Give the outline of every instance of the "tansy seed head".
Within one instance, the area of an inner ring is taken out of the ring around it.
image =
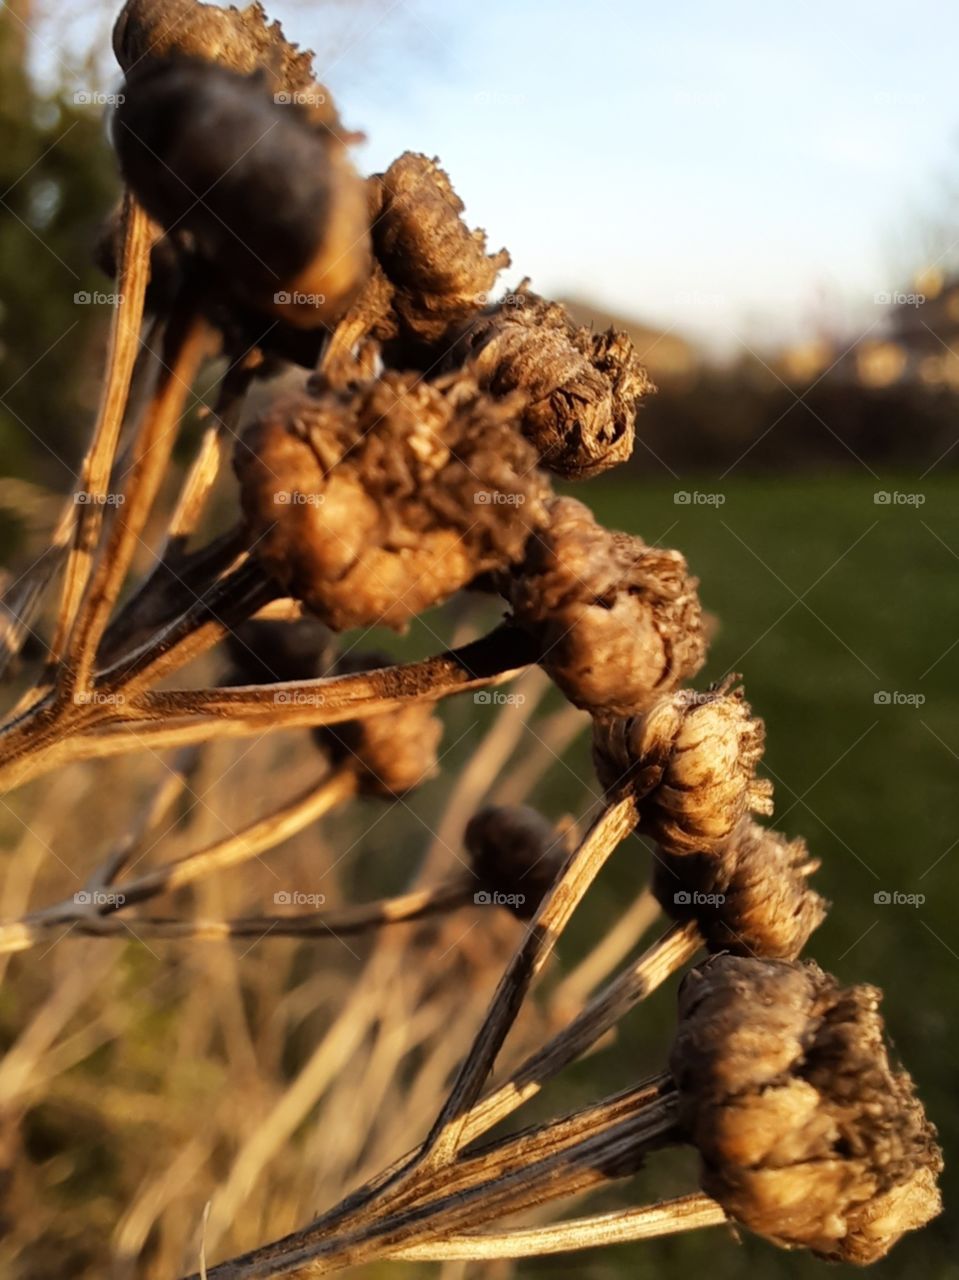
[[[437,748],[443,732],[443,724],[431,702],[411,703],[395,710],[314,730],[316,742],[329,752],[331,760],[354,770],[360,793],[390,798],[409,792],[434,775],[438,769]],[[346,655],[335,664],[334,675],[346,675],[393,665],[393,658],[378,651]]]
[[[654,837],[668,853],[681,854],[714,850],[729,837],[747,811],[768,815],[772,811],[771,784],[754,776],[765,745],[763,722],[753,716],[741,689],[731,689],[728,681],[704,694],[687,689],[661,696],[640,715],[594,722],[594,758],[600,780],[611,796],[633,791],[640,803],[641,831]]]
[[[648,547],[640,538],[603,529],[585,505],[570,498],[558,498],[550,506],[548,526],[529,540],[525,559],[508,588],[516,620],[535,635],[542,653],[541,664],[572,702],[597,714],[626,715],[647,705],[651,694],[694,674],[702,664],[705,648],[696,579],[689,576],[684,558],[677,552]]]
[[[680,1121],[702,1156],[702,1185],[736,1221],[780,1245],[805,1247],[827,1259],[865,1264],[881,1259],[905,1232],[923,1225],[941,1211],[936,1179],[943,1160],[909,1074],[891,1065],[878,1008],[881,993],[866,985],[845,989],[815,965],[718,955],[686,978],[680,992],[678,1029],[669,1064],[678,1088]]]
[[[827,904],[808,884],[808,878],[818,867],[802,839],[789,841],[777,833],[760,826],[747,816],[742,819],[731,836],[711,853],[685,853],[677,855],[660,849],[654,860],[653,890],[664,910],[677,920],[695,920],[710,952],[729,951],[734,954],[789,959],[798,957],[811,934],[826,916]]]
[[[479,810],[470,820],[463,837],[480,892],[499,896],[520,919],[531,919],[555,880],[570,850],[569,832],[559,831],[538,812],[527,806],[489,807]]]
[[[581,479],[596,475],[629,459],[633,449],[636,412],[641,399],[654,389],[627,334],[611,329],[599,334],[575,326],[565,308],[521,288],[483,320],[472,322],[453,353],[453,360],[466,359],[480,385],[495,395],[520,394],[525,402],[520,428],[538,451],[543,465],[566,479]]]
[[[470,379],[451,377],[432,385],[412,376],[389,372],[356,390],[290,398],[266,412],[242,440],[234,459],[255,554],[280,583],[335,630],[381,623],[401,629],[413,616],[442,601],[482,573],[507,566],[521,557],[528,537],[546,518],[547,483],[536,469],[533,451],[511,426],[509,408],[482,395]]]

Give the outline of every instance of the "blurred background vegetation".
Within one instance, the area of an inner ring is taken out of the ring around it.
[[[718,620],[706,679],[741,670],[750,698],[768,724],[767,768],[777,784],[777,826],[790,836],[803,834],[823,864],[818,884],[835,905],[810,950],[845,981],[871,981],[884,988],[886,1019],[942,1134],[948,1157],[959,1135],[954,1065],[947,1055],[959,981],[959,848],[955,804],[959,741],[959,515],[955,469],[959,453],[959,283],[942,264],[927,268],[917,248],[915,281],[890,283],[881,323],[863,335],[827,327],[792,343],[720,360],[680,333],[643,322],[641,299],[634,315],[616,316],[585,296],[566,299],[581,322],[629,328],[661,391],[643,410],[633,464],[584,493],[604,522],[682,549],[702,581],[702,599]],[[79,458],[95,402],[108,307],[74,300],[110,287],[92,264],[91,245],[118,188],[100,110],[76,100],[78,79],[38,80],[27,72],[34,15],[29,0],[11,0],[0,14],[0,442],[5,464],[0,490],[0,548],[14,574],[39,550]],[[217,1091],[231,1087],[222,1044],[199,1037],[191,1079],[170,1081],[169,1041],[197,980],[219,989],[213,960],[188,961],[166,946],[158,957],[131,944],[112,953],[113,1020],[97,1005],[104,1028],[84,1042],[81,1001],[63,1023],[73,1037],[34,1058],[58,1088],[42,1100],[28,1091],[3,1118],[3,1153],[12,1213],[30,1212],[30,1196],[42,1187],[45,1246],[7,1256],[7,1274],[20,1280],[99,1274],[97,1241],[109,1237],[151,1143],[148,1103],[176,1093],[184,1125]],[[769,1279],[818,1275],[823,1265],[746,1238],[739,1247],[713,1233],[520,1266],[520,1275],[673,1277],[705,1268],[719,1280],[756,1270]],[[578,1066],[533,1109],[541,1114],[623,1085],[661,1065],[673,1020],[675,983],[625,1021],[616,1046]],[[364,896],[398,886],[423,844],[424,815],[442,792],[442,778],[372,835],[347,887]],[[947,1163],[946,1216],[899,1246],[873,1273],[880,1278],[959,1277],[959,1232],[948,1209],[959,1189]],[[71,964],[62,945],[55,956],[10,962],[0,994],[0,1045],[10,1047]],[[633,841],[611,864],[570,930],[561,964],[572,965],[645,876],[645,856]],[[587,747],[580,737],[538,784],[533,800],[550,813],[582,812],[589,796]],[[470,708],[453,716],[446,777],[456,777],[491,726],[491,708]],[[640,1179],[637,1195],[662,1196],[689,1187],[690,1160],[676,1156]],[[113,1134],[93,1124],[88,1093],[122,1088]],[[33,870],[4,889],[3,915],[19,910],[17,895],[44,881],[37,849],[21,851]],[[295,1041],[272,1067],[280,1084],[294,1076],[309,1050]],[[302,949],[283,942],[281,972],[298,975],[312,963]],[[393,644],[396,653],[426,653],[436,646],[426,629]],[[62,784],[94,808],[96,774],[79,770],[80,781]],[[877,903],[882,892],[926,895],[920,907]],[[77,839],[102,839],[92,812],[77,829]],[[11,843],[23,833],[11,810],[2,821]],[[239,1019],[258,979],[256,970],[240,991]],[[269,1196],[258,1207],[265,1232],[275,1220]],[[139,794],[141,779],[121,772],[117,784]],[[97,57],[85,83],[102,84]],[[238,771],[255,793],[258,773]],[[457,156],[443,156],[456,180]]]

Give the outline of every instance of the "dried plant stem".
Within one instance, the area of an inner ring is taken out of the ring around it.
[[[450,1237],[442,1241],[402,1249],[391,1255],[394,1260],[415,1261],[469,1261],[542,1256],[586,1248],[656,1238],[689,1230],[725,1224],[728,1220],[722,1207],[702,1192],[648,1206],[580,1218],[531,1229],[519,1229],[498,1234],[472,1234]]]
[[[52,663],[62,662],[68,655],[71,636],[92,569],[93,560],[103,522],[104,507],[138,350],[146,286],[149,273],[150,233],[148,219],[143,209],[128,191],[124,198],[122,245],[118,281],[119,303],[114,311],[103,391],[91,445],[84,461],[75,495],[81,500],[68,559],[52,651]],[[62,671],[62,682],[72,689],[75,676],[69,667]]]
[[[529,1057],[504,1084],[479,1102],[467,1115],[463,1133],[464,1141],[469,1142],[498,1123],[537,1093],[545,1082],[567,1065],[584,1054],[632,1008],[693,957],[702,945],[695,923],[673,926],[636,961],[596,994],[576,1018]]]
[[[0,789],[6,790],[67,762],[122,754],[140,748],[159,749],[187,745],[215,738],[254,736],[279,729],[336,723],[389,711],[407,701],[432,701],[510,678],[535,660],[530,639],[510,626],[502,626],[476,642],[415,663],[312,681],[211,690],[151,692],[119,702],[64,707],[49,696],[0,732]],[[190,621],[103,674],[97,690],[115,695],[150,661],[161,656],[181,632],[192,634],[209,615],[210,605],[198,606]],[[251,596],[244,607],[256,612],[260,580],[251,566],[248,587]]]
[[[421,1157],[434,1167],[449,1162],[462,1144],[470,1112],[535,976],[541,971],[572,914],[607,859],[634,828],[639,817],[631,795],[606,808],[568,860],[560,878],[541,904],[522,944],[511,961],[495,993],[486,1018],[427,1140]]]
[[[349,769],[336,771],[320,784],[311,786],[293,801],[235,834],[177,860],[160,866],[122,884],[115,901],[83,907],[74,902],[61,902],[24,920],[0,924],[0,953],[28,949],[48,935],[51,927],[74,922],[96,924],[97,918],[110,915],[120,909],[184,886],[210,873],[247,861],[296,834],[355,793],[355,777]]]
[[[157,384],[145,411],[143,423],[137,437],[124,496],[78,622],[75,654],[77,690],[88,688],[97,648],[127,573],[168,464],[186,400],[211,341],[211,331],[203,319],[193,314],[176,314],[165,334],[162,362]]]
[[[473,884],[460,881],[424,890],[345,907],[296,915],[238,917],[231,919],[184,919],[138,916],[128,918],[120,913],[96,917],[86,916],[73,921],[73,932],[86,936],[106,938],[153,938],[183,940],[222,940],[234,937],[306,937],[335,938],[363,933],[393,924],[406,923],[466,905],[472,901]],[[54,929],[62,925],[64,921],[49,921],[49,928]]]
[[[636,1170],[645,1152],[677,1138],[675,1100],[668,1091],[655,1093],[643,1106],[633,1092],[496,1146],[468,1162],[465,1181],[453,1183],[443,1178],[441,1194],[398,1207],[390,1205],[373,1221],[345,1224],[344,1234],[310,1242],[302,1233],[210,1270],[210,1280],[248,1280],[274,1276],[315,1277],[375,1258],[394,1255],[399,1249],[524,1211],[556,1199],[572,1196]]]
[[[439,1168],[447,1179],[449,1166],[465,1142],[471,1110],[535,976],[541,971],[575,908],[610,855],[634,828],[639,816],[631,796],[606,807],[567,862],[556,884],[544,899],[498,985],[482,1025],[461,1066],[446,1101],[421,1148],[399,1166],[356,1193],[319,1221],[326,1227],[347,1218],[355,1225],[387,1211],[394,1212],[415,1199]]]
[[[657,919],[661,909],[652,889],[646,888],[636,898],[621,918],[602,935],[597,944],[559,983],[552,995],[552,1006],[557,1009],[579,1005],[629,952]]]

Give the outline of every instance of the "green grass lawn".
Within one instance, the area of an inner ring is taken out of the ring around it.
[[[959,757],[959,508],[954,481],[864,477],[778,478],[662,485],[620,480],[581,489],[604,522],[683,551],[700,580],[703,603],[720,621],[702,681],[741,671],[748,696],[767,724],[767,767],[776,784],[776,826],[790,836],[802,834],[823,864],[816,882],[834,907],[811,943],[810,954],[845,982],[871,982],[885,989],[884,1013],[899,1053],[916,1078],[948,1153],[955,1150],[959,1121],[951,1032],[959,982],[959,841],[955,802]],[[746,1238],[741,1248],[714,1231],[657,1243],[527,1265],[526,1274],[656,1277],[690,1274],[707,1265],[712,1280],[757,1273],[765,1278],[821,1274],[826,1264]],[[574,1089],[586,1098],[660,1065],[673,1021],[673,987],[627,1020],[617,1049],[578,1066]],[[871,1272],[878,1277],[959,1276],[957,1229],[944,1219],[908,1239]],[[617,905],[636,867],[620,856],[584,908],[583,936]],[[643,1182],[643,1194],[674,1194],[689,1184],[689,1162],[656,1160]],[[676,504],[673,490],[723,494],[723,505]],[[922,506],[873,501],[877,490],[924,495]],[[921,906],[876,903],[877,892],[926,895]],[[958,1189],[946,1176],[947,1205]]]

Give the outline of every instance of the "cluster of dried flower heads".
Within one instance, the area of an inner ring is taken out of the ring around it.
[[[402,796],[437,770],[438,699],[537,663],[574,706],[589,713],[605,808],[583,838],[525,807],[482,808],[465,828],[466,880],[439,895],[436,910],[463,904],[477,889],[530,923],[431,1134],[405,1163],[286,1241],[209,1270],[210,1277],[315,1273],[375,1257],[509,1256],[511,1239],[477,1231],[501,1216],[630,1172],[646,1151],[667,1141],[692,1143],[701,1153],[703,1197],[675,1210],[675,1222],[733,1220],[777,1243],[867,1263],[938,1212],[939,1150],[907,1074],[889,1064],[873,988],[845,988],[799,956],[827,908],[807,880],[817,866],[805,846],[755,822],[772,812],[771,784],[758,777],[765,731],[732,679],[701,693],[682,687],[704,664],[707,640],[696,586],[681,554],[602,527],[582,501],[554,494],[551,481],[591,478],[631,456],[638,408],[651,386],[626,334],[578,329],[564,309],[521,286],[500,301],[489,301],[509,254],[489,251],[437,161],[409,153],[366,181],[351,166],[348,134],[309,62],[255,6],[222,10],[187,0],[128,0],[113,39],[127,80],[112,130],[128,201],[107,232],[105,257],[128,282],[140,265],[141,303],[167,329],[177,369],[197,325],[228,362],[210,450],[220,446],[252,381],[300,370],[243,431],[232,453],[243,519],[236,534],[186,552],[187,514],[209,488],[209,458],[196,463],[164,565],[110,624],[89,622],[117,585],[85,562],[78,532],[60,648],[61,668],[37,705],[61,735],[51,763],[112,750],[132,724],[148,744],[202,740],[230,721],[238,733],[306,724],[347,795]],[[637,968],[612,981],[498,1092],[482,1092],[518,1008],[600,865],[632,829],[656,842],[651,891],[675,924]],[[564,1063],[584,1052],[655,983],[703,946],[711,956],[684,979],[669,1070],[656,1082],[516,1138],[470,1145]],[[500,595],[504,625],[468,648],[403,668],[381,653],[335,655],[331,634],[382,625],[397,628],[460,591]],[[155,681],[226,637],[234,666],[219,690],[155,690]],[[120,710],[75,697],[85,678],[97,689],[130,691]],[[29,776],[30,739],[14,731],[9,777]],[[603,1241],[602,1228],[566,1223],[566,1247]],[[254,617],[277,600],[294,601],[295,621]],[[370,914],[373,924],[404,918],[399,908]],[[194,600],[178,598],[172,577],[187,584]]]

